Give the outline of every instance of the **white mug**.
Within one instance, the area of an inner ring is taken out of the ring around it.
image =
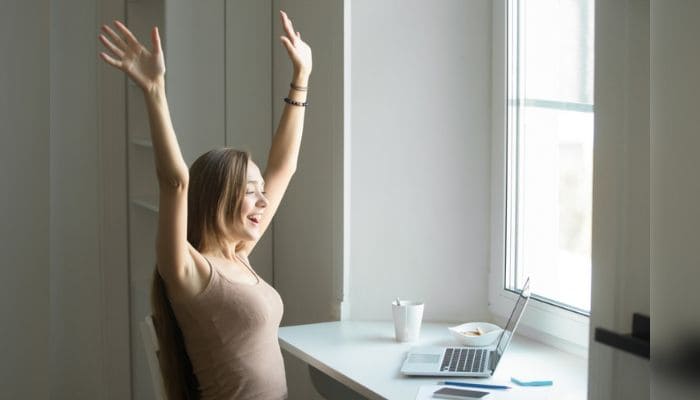
[[[418,340],[420,331],[424,307],[424,302],[400,300],[400,304],[398,306],[395,301],[392,304],[393,317],[395,329],[395,337],[397,342],[413,342]]]

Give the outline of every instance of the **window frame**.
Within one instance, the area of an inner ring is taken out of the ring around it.
[[[500,323],[508,318],[517,298],[517,294],[505,288],[506,248],[506,219],[507,171],[506,167],[507,147],[507,86],[508,82],[507,15],[507,4],[509,0],[495,0],[492,4],[492,116],[491,213],[491,256],[489,280],[489,311]],[[533,296],[519,326],[519,332],[524,335],[574,354],[586,357],[588,353],[590,322],[590,318],[586,315],[557,306]]]

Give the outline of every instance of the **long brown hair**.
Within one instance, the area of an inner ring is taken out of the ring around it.
[[[199,157],[191,166],[189,172],[187,228],[187,241],[199,251],[223,244],[226,239],[226,227],[239,217],[242,200],[244,196],[247,178],[247,167],[250,157],[249,153],[229,148],[219,148],[208,152]],[[193,373],[191,362],[186,352],[183,336],[169,301],[164,281],[156,268],[153,274],[151,297],[151,303],[154,323],[159,341],[159,363],[168,400],[193,400],[199,398],[198,383]]]

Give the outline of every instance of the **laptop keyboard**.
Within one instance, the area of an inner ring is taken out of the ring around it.
[[[483,371],[484,366],[488,350],[484,349],[456,348],[447,348],[439,371],[460,372],[479,372]]]

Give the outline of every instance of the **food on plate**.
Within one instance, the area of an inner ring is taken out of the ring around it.
[[[479,327],[475,328],[477,329],[466,331],[462,331],[461,333],[466,336],[480,336],[484,334],[484,331]]]

